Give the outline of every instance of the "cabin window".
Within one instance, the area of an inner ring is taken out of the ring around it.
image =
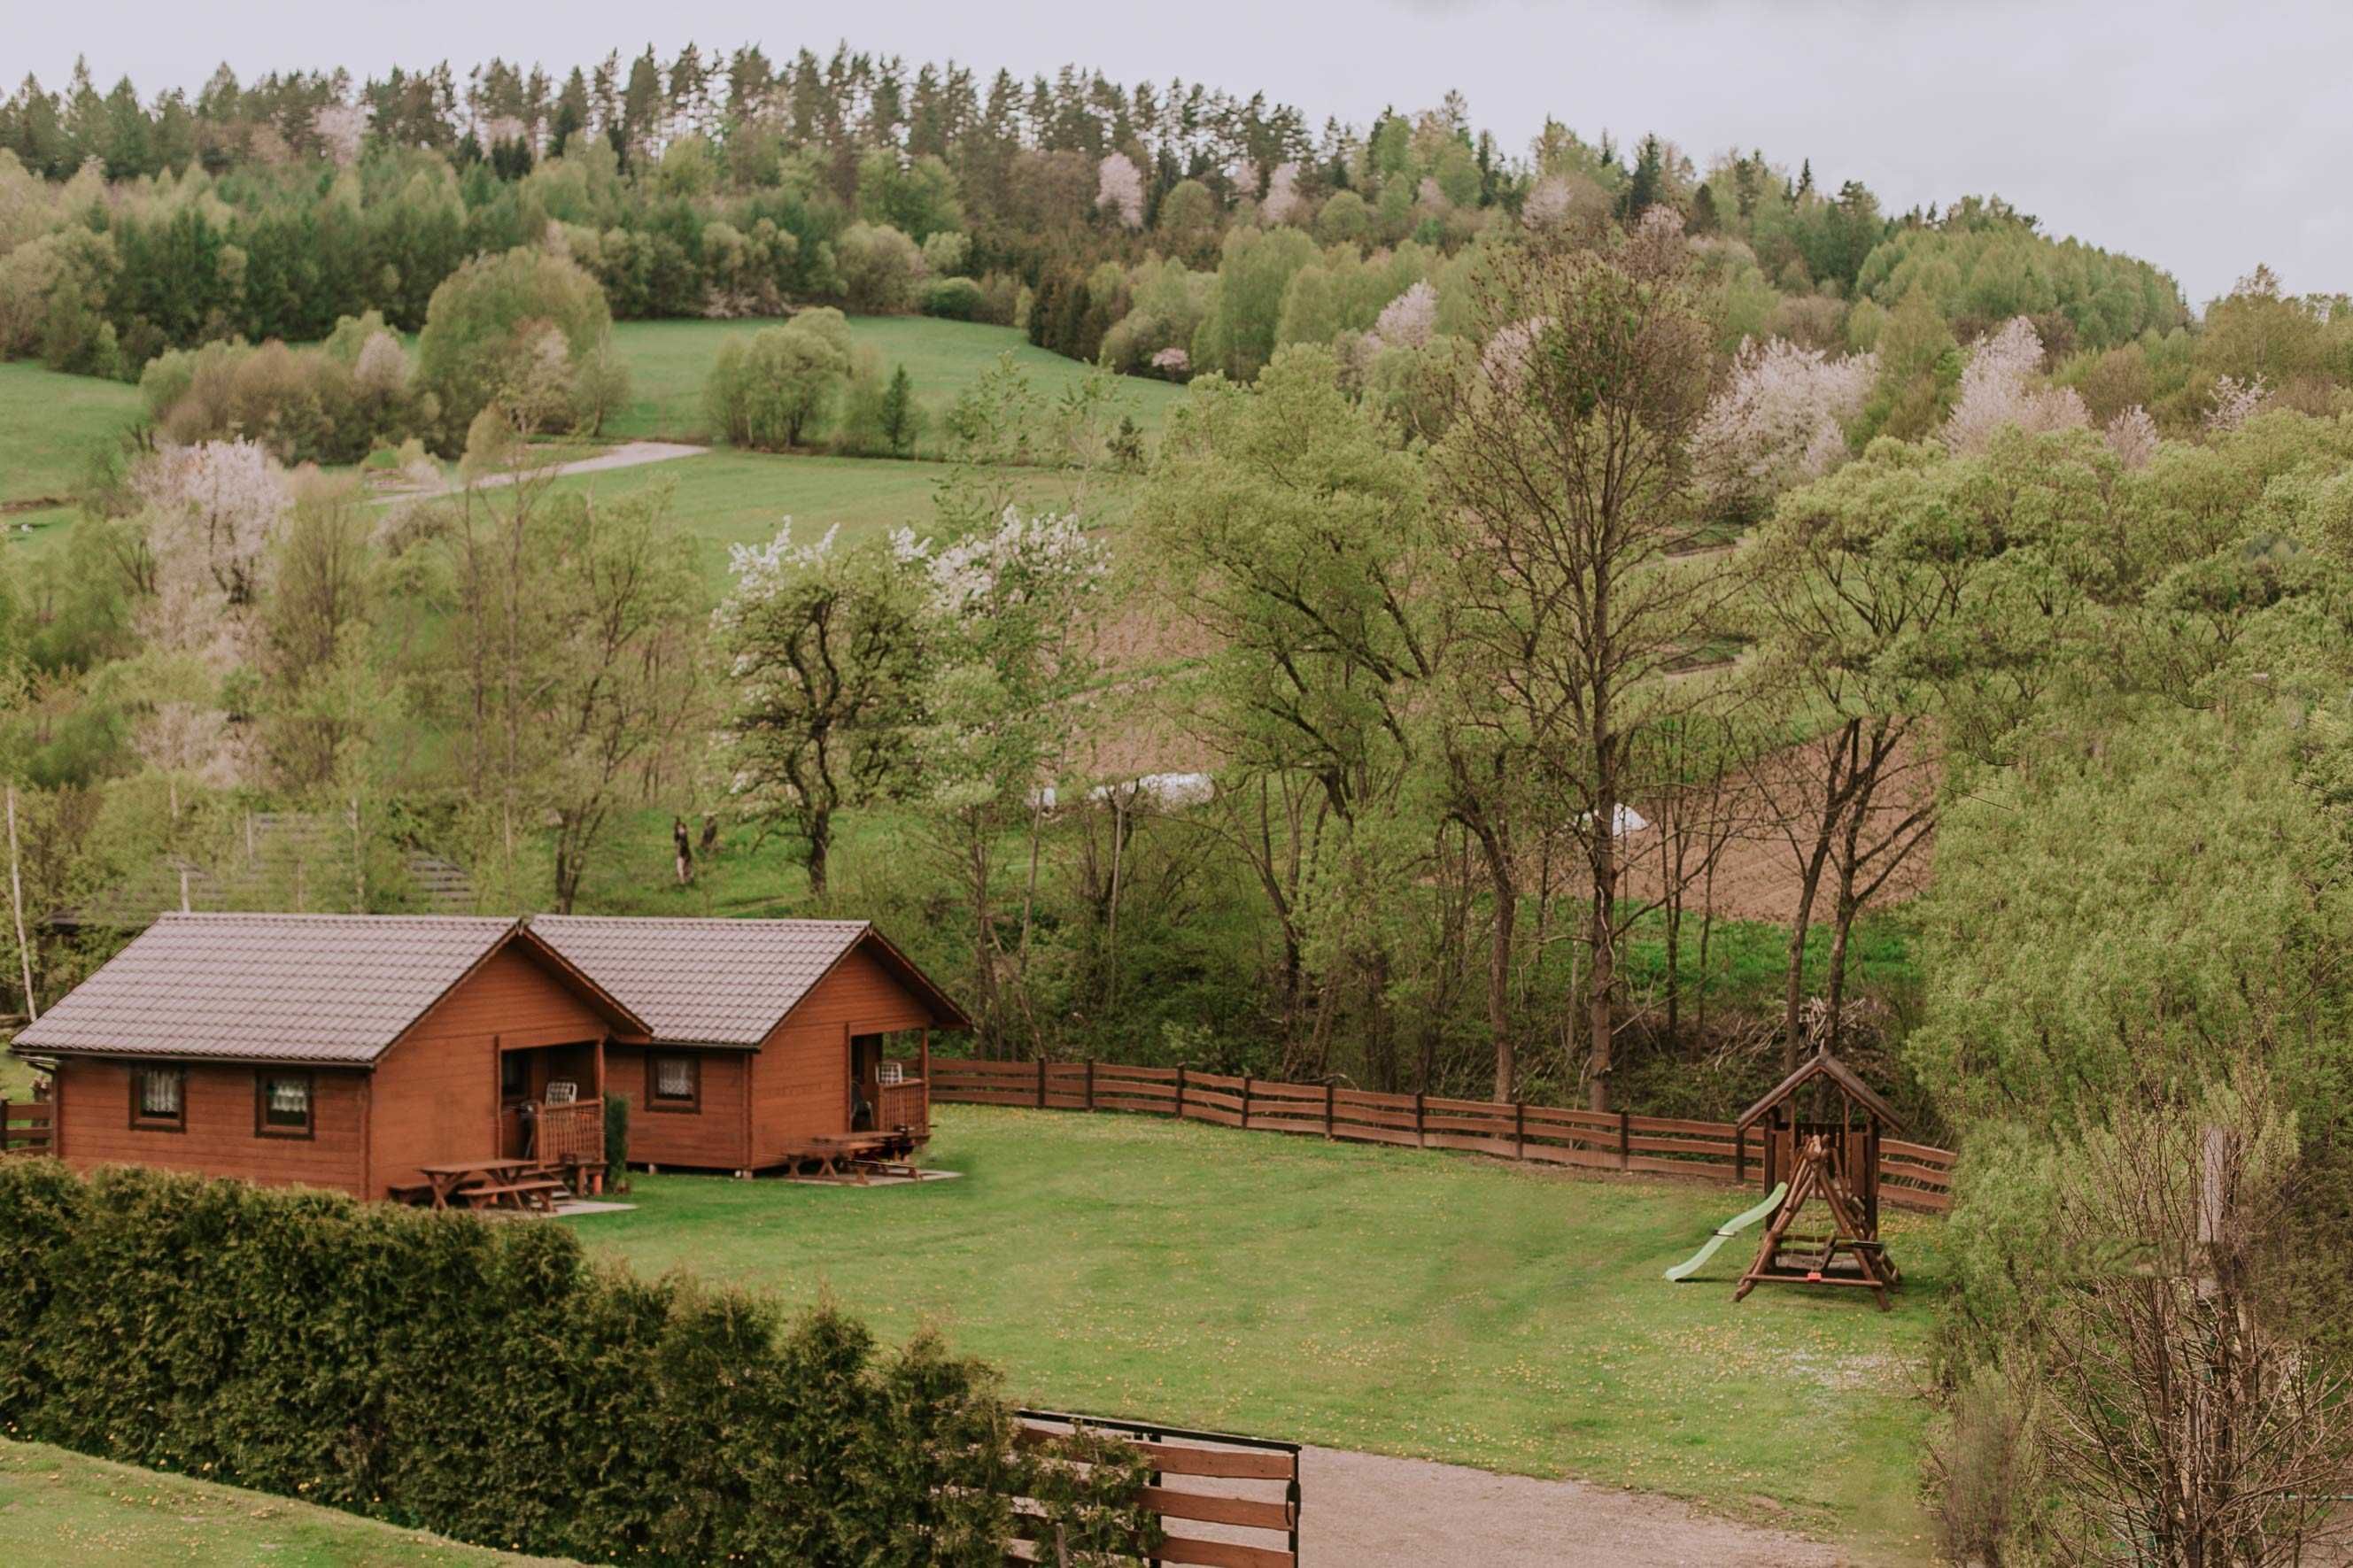
[[[257,1131],[258,1135],[308,1138],[313,1134],[313,1079],[310,1073],[264,1072],[257,1075]]]
[[[649,1100],[651,1110],[693,1110],[700,1105],[700,1058],[691,1055],[654,1055],[649,1058]]]
[[[185,1069],[173,1068],[134,1069],[131,1076],[131,1119],[132,1127],[154,1130],[181,1131],[185,1130]]]

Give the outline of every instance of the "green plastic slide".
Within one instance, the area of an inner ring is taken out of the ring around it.
[[[1736,1215],[1721,1226],[1697,1253],[1683,1263],[1665,1270],[1666,1280],[1678,1282],[1693,1276],[1708,1261],[1727,1239],[1765,1218],[1775,1210],[1788,1191],[1788,1184],[1778,1184],[1757,1205]]]

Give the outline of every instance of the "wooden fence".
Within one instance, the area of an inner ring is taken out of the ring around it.
[[[932,1096],[936,1101],[1159,1114],[1237,1128],[1423,1148],[1461,1150],[1511,1159],[1624,1172],[1717,1177],[1743,1184],[1761,1171],[1761,1151],[1728,1123],[1409,1094],[1388,1094],[1176,1068],[1147,1068],[1092,1061],[1071,1063],[956,1060],[932,1058]],[[1949,1207],[1953,1152],[1926,1145],[1883,1140],[1880,1197],[1896,1205],[1941,1213]]]
[[[1152,1467],[1143,1501],[1158,1515],[1166,1538],[1149,1562],[1213,1568],[1297,1568],[1300,1507],[1300,1447],[1296,1444],[1060,1413],[1020,1411],[1022,1442],[1045,1445],[1082,1425],[1096,1435],[1119,1438],[1138,1448]],[[1030,1539],[1008,1562],[1014,1563],[1053,1563],[1057,1558],[1051,1542]],[[1034,1520],[1035,1510],[1016,1500],[1017,1513]]]
[[[18,1152],[35,1154],[49,1152],[52,1145],[52,1106],[45,1101],[29,1102],[0,1100],[0,1155]]]

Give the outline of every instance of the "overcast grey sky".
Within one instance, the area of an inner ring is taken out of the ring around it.
[[[1469,97],[1474,120],[1519,152],[1549,112],[1586,135],[1659,131],[1698,158],[1736,143],[1790,163],[1810,156],[1823,182],[1862,178],[1892,210],[1993,190],[2042,218],[2047,230],[2143,256],[2174,271],[2197,306],[2264,260],[2296,291],[2353,289],[2353,183],[2337,162],[2352,142],[2353,5],[2273,1],[2113,0],[2109,5],[1941,0],[1187,0],[1140,7],[1071,0],[902,0],[824,6],[723,0],[651,5],[605,0],[235,0],[224,6],[100,0],[55,6],[18,0],[0,55],[9,82],[29,68],[54,87],[83,53],[105,86],[127,71],[142,90],[198,84],[223,58],[240,74],[343,65],[359,74],[448,58],[459,71],[495,54],[563,68],[653,44],[665,57],[690,37],[708,49],[756,40],[773,57],[834,45],[1027,74],[1077,61],[1126,82],[1177,77],[1296,103],[1317,125],[1327,113],[1363,124],[1383,107],[1420,108],[1454,87]]]

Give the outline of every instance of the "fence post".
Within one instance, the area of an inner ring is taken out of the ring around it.
[[[1085,1058],[1085,1108],[1090,1111],[1095,1110],[1094,1080],[1095,1058]]]
[[[1515,1117],[1514,1158],[1520,1161],[1525,1161],[1525,1102],[1514,1100]]]
[[[1736,1127],[1736,1185],[1745,1184],[1746,1153],[1746,1143],[1745,1128]]]
[[[1038,1058],[1037,1069],[1036,1104],[1038,1109],[1045,1109],[1047,1105],[1047,1063],[1045,1058]]]
[[[1247,1130],[1249,1125],[1250,1097],[1251,1075],[1245,1073],[1242,1077],[1242,1082],[1240,1097],[1240,1125],[1243,1130]]]
[[[1333,1139],[1335,1132],[1335,1086],[1327,1079],[1326,1089],[1326,1103],[1324,1109],[1324,1131],[1327,1141]]]
[[[1185,1100],[1186,1077],[1186,1068],[1181,1065],[1176,1068],[1176,1101],[1174,1114],[1177,1119],[1182,1119]]]
[[[1619,1153],[1621,1171],[1630,1168],[1630,1129],[1629,1113],[1621,1110],[1619,1113]]]
[[[1414,1097],[1415,1129],[1418,1147],[1426,1147],[1424,1092],[1417,1090]]]

